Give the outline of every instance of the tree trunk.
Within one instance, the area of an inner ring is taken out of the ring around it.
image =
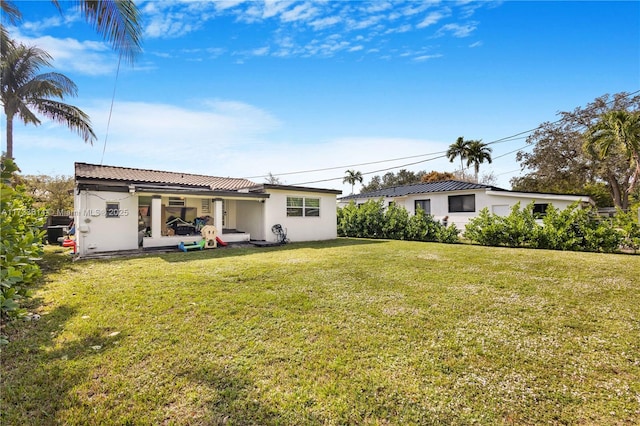
[[[11,116],[7,115],[6,124],[6,145],[7,143],[6,157],[9,158],[13,159],[13,116]]]
[[[611,193],[615,207],[625,210],[628,208],[628,194],[623,194],[621,190],[618,182],[613,174],[609,173],[607,175],[607,179],[609,183]]]

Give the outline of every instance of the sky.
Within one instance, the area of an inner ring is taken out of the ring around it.
[[[461,163],[446,159],[444,153],[459,136],[491,144],[493,163],[481,165],[480,174],[493,174],[497,186],[509,189],[511,179],[523,173],[515,155],[518,150],[531,150],[526,141],[527,132],[605,94],[640,90],[640,1],[552,1],[329,1],[229,1],[137,1],[143,26],[142,52],[132,64],[118,62],[118,55],[84,20],[71,3],[62,2],[62,14],[48,1],[15,1],[24,18],[17,25],[6,24],[12,37],[25,44],[38,46],[53,55],[52,67],[72,79],[78,87],[78,96],[64,100],[88,113],[98,140],[89,145],[66,127],[44,119],[39,127],[14,121],[14,158],[24,174],[73,175],[75,162],[245,178],[262,184],[270,173],[285,184],[342,190],[346,196],[352,187],[342,182],[347,169],[361,171],[365,185],[373,176],[405,169],[413,171],[454,171]],[[2,117],[2,149],[6,150],[5,121]]]

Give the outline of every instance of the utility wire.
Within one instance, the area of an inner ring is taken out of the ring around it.
[[[436,152],[403,157],[392,159],[376,161],[372,162],[338,166],[328,168],[307,170],[275,174],[270,174],[273,176],[283,176],[297,174],[303,174],[347,168],[362,166],[422,157],[433,155],[444,154],[439,156],[415,162],[399,165],[389,168],[363,173],[361,175],[367,175],[400,168],[422,163],[446,157],[446,151]],[[509,142],[517,140],[526,139],[527,136],[523,136],[531,133],[541,128],[542,124],[537,127],[508,136],[491,141],[486,143],[486,145],[492,145]],[[295,185],[301,185],[314,183],[318,183],[342,179],[344,177],[337,177],[335,178],[325,179],[300,183]],[[530,145],[526,145],[522,147],[493,158],[495,159],[500,158],[521,150]],[[627,98],[640,93],[640,89],[630,93],[625,96]],[[268,177],[270,175],[262,175],[258,176],[247,177],[247,179],[262,178]],[[556,124],[564,120],[564,118],[561,118],[548,124]],[[612,104],[617,99],[612,99],[605,104]]]
[[[100,165],[103,165],[104,157],[106,149],[107,142],[112,114],[114,103],[117,85],[122,56],[120,53],[119,57],[114,85],[109,113],[107,125],[101,158]]]

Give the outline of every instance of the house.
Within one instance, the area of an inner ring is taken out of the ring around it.
[[[278,224],[285,230],[290,241],[308,241],[333,239],[337,237],[336,220],[336,197],[342,192],[338,190],[282,185],[258,184],[246,179],[217,177],[193,174],[79,163],[75,163],[74,219],[76,227],[76,243],[79,256],[103,252],[177,246],[182,242],[186,244],[202,240],[201,229],[207,225],[214,225],[223,242],[278,242],[278,237],[271,228]]]
[[[419,183],[382,189],[371,192],[346,196],[339,199],[339,206],[344,206],[350,203],[362,204],[368,200],[378,200],[382,199],[385,207],[392,203],[406,208],[413,215],[419,207],[432,216],[435,220],[446,221],[450,224],[455,224],[460,230],[484,208],[488,208],[490,212],[503,216],[508,215],[512,207],[519,202],[522,208],[534,201],[534,212],[543,214],[549,205],[561,210],[575,202],[593,204],[592,200],[587,196],[520,192],[507,190],[488,185],[452,180],[437,182]]]

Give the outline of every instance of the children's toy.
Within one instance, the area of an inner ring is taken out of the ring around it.
[[[223,241],[223,240],[218,237],[216,237],[216,241],[218,245],[225,246],[227,246],[227,243]]]
[[[211,225],[206,225],[201,229],[201,233],[206,242],[205,248],[217,248],[217,230],[215,226]]]
[[[65,247],[72,247],[73,249],[74,250],[70,253],[73,254],[77,254],[77,245],[76,241],[68,238],[64,240],[62,246]]]
[[[205,246],[206,242],[206,241],[203,237],[203,239],[197,242],[189,243],[185,244],[184,242],[180,242],[178,246],[179,249],[185,252],[198,249],[199,250],[203,250]]]

